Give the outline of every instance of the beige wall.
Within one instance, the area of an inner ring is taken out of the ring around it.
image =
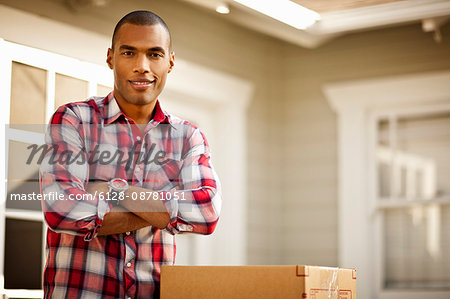
[[[450,29],[448,25],[443,32],[444,43],[436,45],[429,34],[422,33],[419,25],[414,25],[354,34],[338,39],[315,50],[303,49],[247,30],[227,22],[225,16],[194,8],[178,1],[146,1],[142,0],[126,1],[112,0],[112,7],[71,12],[63,4],[63,0],[0,0],[2,3],[89,30],[110,36],[114,25],[121,16],[134,9],[150,9],[160,14],[167,22],[172,31],[175,51],[178,57],[250,80],[255,86],[256,91],[248,112],[248,227],[248,264],[300,264],[337,265],[337,204],[337,188],[336,117],[328,105],[320,87],[327,82],[446,69],[450,68]]]

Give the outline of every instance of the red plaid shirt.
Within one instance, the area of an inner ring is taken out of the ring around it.
[[[49,227],[47,231],[47,260],[44,273],[44,298],[149,298],[158,296],[161,264],[174,264],[175,254],[175,234],[182,232],[212,233],[218,220],[221,204],[219,182],[210,162],[209,148],[206,139],[200,130],[187,122],[163,112],[157,102],[153,119],[148,123],[143,134],[134,122],[123,114],[111,92],[106,98],[95,97],[83,102],[72,103],[60,107],[52,117],[46,136],[47,145],[54,146],[53,151],[48,151],[42,162],[40,172],[42,195],[60,194],[62,198],[57,199],[49,197],[42,202],[45,219]],[[165,205],[171,216],[169,225],[163,230],[150,226],[127,233],[103,236],[97,236],[97,231],[101,227],[104,216],[112,207],[111,202],[92,195],[88,200],[74,200],[75,196],[87,196],[86,187],[89,182],[95,180],[108,181],[114,177],[127,179],[130,184],[156,191],[166,191]],[[163,163],[148,163],[148,159],[139,159],[139,154],[154,154],[161,150],[165,153]],[[117,160],[101,158],[115,153],[120,153]],[[185,200],[174,200],[175,191],[181,197]],[[73,161],[69,162],[68,153],[72,154]]]

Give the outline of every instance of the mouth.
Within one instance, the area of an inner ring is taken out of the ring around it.
[[[151,86],[157,80],[155,79],[153,80],[129,80],[130,84],[136,89],[140,89],[139,90],[145,89]]]

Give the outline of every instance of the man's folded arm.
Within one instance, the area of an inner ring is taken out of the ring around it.
[[[115,206],[105,215],[101,226],[98,231],[98,235],[108,235],[124,233],[129,231],[133,231],[144,227],[152,225],[152,224],[140,217],[132,213],[123,207],[121,206]],[[100,182],[98,183],[89,183],[87,187],[87,191],[91,194],[102,194],[106,196],[106,192],[109,192],[108,183],[106,182]]]
[[[159,196],[159,192],[151,191],[151,190],[135,186],[130,186],[128,190],[125,193],[124,199],[121,203],[121,205],[134,214],[152,225],[161,229],[165,228],[169,224],[170,216],[166,209],[164,203],[160,200]],[[134,200],[131,198],[141,198],[141,193],[143,194],[142,198],[146,198],[143,200]],[[135,197],[137,193],[140,197]]]
[[[84,235],[85,240],[91,240],[103,225],[102,234],[109,234],[128,231],[149,225],[160,228],[164,228],[173,234],[184,232],[193,232],[203,234],[213,233],[219,217],[221,205],[220,184],[216,174],[210,162],[209,148],[206,139],[199,129],[194,129],[186,140],[187,150],[183,158],[183,164],[178,176],[179,185],[170,191],[156,192],[156,200],[133,201],[130,195],[134,192],[146,192],[146,199],[150,190],[131,185],[121,205],[133,214],[122,211],[106,217],[107,222],[103,224],[105,216],[110,212],[112,205],[104,200],[100,200],[93,190],[87,191],[88,185],[88,160],[83,140],[83,131],[80,119],[73,110],[67,107],[60,107],[53,117],[46,135],[46,143],[56,147],[56,156],[69,152],[85,163],[49,163],[52,157],[52,151],[46,155],[40,169],[42,194],[54,192],[63,195],[64,200],[46,200],[42,203],[45,219],[49,227],[53,231],[79,235]],[[86,197],[90,200],[70,200],[70,196]],[[132,226],[125,225],[121,228],[117,227],[117,223],[127,223]],[[103,182],[102,188],[107,192],[107,183]],[[138,215],[139,219],[133,217]]]
[[[118,234],[136,230],[150,225],[147,221],[135,215],[124,208],[118,206],[112,208],[105,216],[101,227],[98,231],[98,236],[107,235]]]
[[[185,232],[190,232],[204,234],[210,234],[214,231],[220,214],[221,204],[221,198],[220,183],[216,174],[211,164],[208,144],[204,136],[199,129],[195,129],[193,133],[188,139],[189,149],[183,159],[183,164],[178,176],[179,186],[169,191],[154,191],[134,186],[132,186],[125,192],[125,198],[121,204],[130,211],[158,228],[164,228],[173,234]],[[145,200],[132,200],[132,198],[142,198],[132,192],[147,192],[144,196]],[[150,191],[157,194],[149,194]]]
[[[56,232],[84,236],[85,240],[89,241],[95,236],[103,221],[103,217],[110,209],[109,204],[94,197],[85,190],[88,179],[88,169],[87,156],[82,135],[83,129],[81,120],[72,108],[68,105],[59,107],[52,117],[46,133],[45,139],[47,147],[40,168],[40,183],[41,191],[44,196],[42,203],[45,221],[50,229]],[[51,198],[51,194],[56,195]]]
[[[214,231],[220,214],[221,200],[220,182],[211,164],[208,144],[204,136],[199,129],[195,129],[187,141],[189,149],[183,159],[183,164],[178,177],[179,185],[169,191],[157,191],[130,185],[119,204],[137,216],[143,219],[151,225],[168,231],[173,234],[188,232],[203,234],[210,234]],[[108,183],[101,183],[104,191]]]

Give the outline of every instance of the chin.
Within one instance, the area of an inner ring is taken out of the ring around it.
[[[149,104],[154,101],[153,99],[142,97],[132,97],[128,102],[135,105],[145,105]]]
[[[155,101],[157,100],[155,99],[144,99],[140,101],[136,104],[139,105],[146,105],[154,102]]]

